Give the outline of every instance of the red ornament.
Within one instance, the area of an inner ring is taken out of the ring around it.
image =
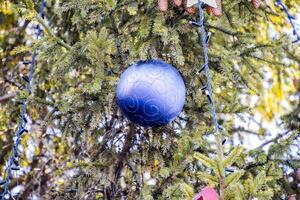
[[[217,8],[215,9],[213,9],[213,14],[216,16],[221,16],[222,14],[222,4],[221,0],[216,0],[217,6]]]
[[[209,6],[207,6],[206,9],[207,12],[210,16],[212,14],[213,10],[213,8]]]
[[[295,173],[295,177],[298,182],[300,182],[300,168],[296,170]]]
[[[207,5],[206,10],[208,14],[212,14],[219,17],[220,16],[222,15],[222,4],[221,0],[216,0],[217,8],[215,8],[208,6]]]
[[[290,195],[288,199],[289,200],[297,200],[296,197],[296,195],[294,194],[292,195]]]
[[[181,6],[182,2],[182,0],[173,0],[174,5],[178,7]]]
[[[255,9],[259,8],[261,4],[261,0],[252,0],[251,2],[253,6]]]
[[[166,0],[158,0],[158,6],[160,11],[166,11],[168,8],[168,1]]]
[[[190,14],[194,14],[195,12],[195,7],[187,7],[185,10]]]
[[[194,200],[218,200],[218,194],[213,188],[209,187],[205,187],[205,188],[201,190],[201,192],[196,195],[193,199]]]

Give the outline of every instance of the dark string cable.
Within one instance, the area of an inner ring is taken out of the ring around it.
[[[281,0],[277,0],[274,4],[275,4],[275,6],[282,8],[285,12],[291,25],[292,25],[293,30],[293,34],[296,36],[296,40],[292,42],[295,43],[300,42],[300,34],[298,30],[299,26],[299,24],[296,24],[295,21],[296,20],[295,17],[290,14],[288,9],[284,3],[283,4]]]
[[[215,105],[213,97],[211,85],[211,81],[209,69],[209,61],[207,51],[207,45],[208,39],[207,34],[205,30],[204,23],[204,13],[202,9],[202,2],[199,0],[198,1],[198,6],[200,19],[199,17],[199,27],[201,34],[202,43],[204,58],[204,69],[207,80],[207,82],[204,88],[204,91],[208,97],[211,105],[212,114],[214,126],[214,130],[216,134],[219,130],[219,125],[217,120],[216,111]]]
[[[29,131],[25,128],[27,121],[26,116],[26,112],[28,100],[28,98],[26,98],[22,101],[21,106],[22,104],[20,115],[20,120],[18,130],[17,128],[15,143],[13,149],[12,155],[10,157],[8,161],[7,168],[7,175],[4,181],[1,182],[0,185],[3,185],[4,190],[1,196],[1,200],[5,200],[10,198],[9,187],[12,177],[12,171],[16,171],[20,170],[19,163],[19,158],[18,151],[19,145],[21,142],[21,137],[23,133],[27,132]],[[31,61],[26,61],[22,63],[26,64],[30,64],[29,75],[29,77],[23,76],[22,75],[22,79],[26,82],[27,82],[27,86],[26,89],[29,96],[31,93],[31,85],[35,69],[36,56],[37,56],[36,52],[33,52],[32,55]],[[44,0],[41,0],[40,10],[39,13],[42,18],[44,18],[44,14],[45,2]],[[36,31],[36,38],[38,39],[42,31],[41,27],[37,24]]]
[[[217,121],[217,119],[215,105],[212,93],[211,82],[210,77],[208,60],[207,49],[207,44],[209,40],[210,36],[206,33],[204,25],[204,13],[202,9],[203,5],[203,3],[199,0],[198,0],[198,4],[199,14],[200,18],[198,23],[193,21],[188,22],[193,25],[198,26],[201,32],[203,50],[204,58],[204,66],[197,73],[201,73],[204,69],[207,80],[206,84],[202,89],[206,94],[208,97],[211,104],[212,114],[214,124],[215,128],[215,132],[218,132],[220,127]],[[291,24],[293,29],[293,33],[296,37],[297,39],[292,43],[300,42],[300,34],[297,28],[299,28],[299,25],[295,23],[295,17],[290,14],[289,11],[285,5],[280,1],[282,0],[278,0],[275,2],[275,6],[281,7],[285,12]]]

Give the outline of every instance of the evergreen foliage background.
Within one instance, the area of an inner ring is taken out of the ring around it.
[[[213,127],[208,99],[201,91],[200,76],[195,74],[203,64],[199,30],[187,22],[197,19],[197,15],[189,15],[181,9],[173,8],[164,13],[157,11],[155,0],[63,0],[46,0],[45,20],[38,17],[39,1],[22,0],[18,1],[2,1],[0,5],[0,67],[1,71],[0,86],[0,175],[4,179],[6,161],[13,147],[13,135],[17,125],[20,108],[17,103],[27,96],[19,74],[27,74],[28,68],[19,61],[29,60],[31,51],[38,51],[38,60],[28,112],[30,123],[30,133],[23,136],[21,162],[22,170],[17,173],[10,188],[22,185],[21,192],[15,194],[15,198],[28,199],[40,198],[47,199],[190,199],[207,184],[215,187],[223,199],[287,199],[289,195],[297,194],[300,199],[299,183],[294,176],[294,170],[300,167],[300,106],[299,102],[300,82],[300,45],[291,45],[292,40],[284,14],[268,0],[264,2],[260,9],[254,9],[248,0],[223,0],[223,14],[220,18],[206,16],[206,28],[213,33],[209,46],[209,54],[213,88],[219,121],[223,128],[222,135],[228,141],[221,147],[213,134]],[[160,128],[146,129],[133,125],[123,117],[116,104],[115,90],[118,79],[125,68],[137,60],[160,58],[177,67],[185,79],[187,98],[183,113],[172,124]],[[36,23],[41,23],[44,31],[40,40],[34,40],[32,31]],[[245,148],[250,134],[259,137],[257,148]],[[248,126],[239,126],[237,122],[256,121],[258,129],[254,131]],[[299,9],[299,2],[293,0],[284,2],[296,13]],[[283,132],[278,133],[265,124],[279,120],[278,126]],[[255,120],[258,112],[262,120]],[[256,100],[252,106],[254,96]]]

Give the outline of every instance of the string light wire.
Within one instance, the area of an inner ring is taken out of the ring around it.
[[[205,30],[204,23],[204,12],[202,8],[202,4],[204,4],[199,0],[198,1],[199,19],[199,23],[198,23],[201,34],[201,38],[203,51],[204,59],[204,66],[203,66],[206,78],[207,78],[207,81],[205,87],[203,88],[206,95],[207,95],[211,105],[211,109],[214,126],[214,131],[215,133],[219,132],[219,125],[217,119],[215,104],[212,91],[211,82],[210,72],[209,65],[209,60],[207,51],[208,35]]]
[[[1,181],[0,185],[3,185],[4,190],[1,196],[1,200],[6,200],[10,198],[11,196],[9,191],[9,187],[12,177],[12,171],[16,171],[20,170],[19,163],[19,145],[21,142],[21,136],[28,131],[25,127],[27,122],[26,115],[26,111],[28,102],[28,98],[24,98],[21,104],[20,120],[18,128],[16,132],[12,155],[10,157],[7,164],[7,174],[6,178],[2,181]],[[35,69],[35,65],[37,54],[36,52],[33,52],[31,57],[31,61],[26,61],[22,63],[26,65],[30,64],[29,73],[29,77],[25,76],[22,76],[22,79],[26,82],[27,82],[26,90],[28,95],[32,94],[31,93],[31,85],[33,78]],[[44,16],[45,0],[41,0],[39,15],[43,18],[44,18]],[[41,26],[37,25],[35,34],[37,39],[38,39],[42,31]]]
[[[274,4],[274,5],[283,9],[286,14],[289,21],[292,26],[293,29],[293,33],[296,37],[296,39],[297,40],[293,41],[293,43],[297,43],[300,42],[300,32],[299,34],[300,25],[295,22],[296,21],[295,17],[291,15],[287,7],[281,0],[277,0]]]

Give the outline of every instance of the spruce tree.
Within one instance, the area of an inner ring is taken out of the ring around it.
[[[20,165],[22,169],[14,174],[10,187],[23,186],[13,195],[15,199],[114,199],[173,200],[192,199],[202,188],[209,186],[217,189],[220,200],[277,199],[286,199],[295,194],[300,197],[299,183],[294,172],[300,167],[299,104],[300,68],[300,46],[294,43],[285,14],[269,0],[263,2],[258,10],[248,0],[222,0],[223,12],[221,18],[205,14],[205,28],[212,34],[208,48],[208,52],[213,91],[217,112],[218,121],[221,127],[219,134],[215,134],[209,101],[201,89],[205,77],[197,73],[203,65],[203,57],[200,30],[189,22],[198,20],[198,13],[190,14],[183,9],[170,5],[166,12],[158,12],[156,0],[47,0],[44,20],[38,14],[40,0],[1,1],[0,12],[0,56],[1,75],[0,82],[0,164],[2,181],[6,176],[6,162],[11,153],[20,110],[19,102],[24,98],[29,98],[28,114],[29,132],[22,136],[22,147],[20,151]],[[187,90],[184,110],[176,120],[166,126],[155,128],[143,128],[132,123],[123,116],[117,104],[115,93],[119,77],[126,68],[138,60],[161,59],[175,66],[183,76]],[[25,92],[24,83],[18,74],[28,74],[28,66],[19,63],[29,59],[33,51],[39,53],[31,95]],[[249,135],[255,135],[261,140],[257,148],[249,149],[244,145]],[[284,132],[275,132],[265,124],[276,120],[282,121],[278,126]],[[40,24],[43,30],[42,36],[37,40],[32,36],[36,24]],[[285,2],[294,14],[300,7],[296,0]],[[243,121],[256,123],[259,128],[253,131],[250,127],[240,125]],[[290,110],[285,112],[282,101],[289,105]],[[251,98],[257,98],[255,105],[251,105]],[[269,80],[269,89],[263,86]],[[259,112],[262,120],[256,121]]]

